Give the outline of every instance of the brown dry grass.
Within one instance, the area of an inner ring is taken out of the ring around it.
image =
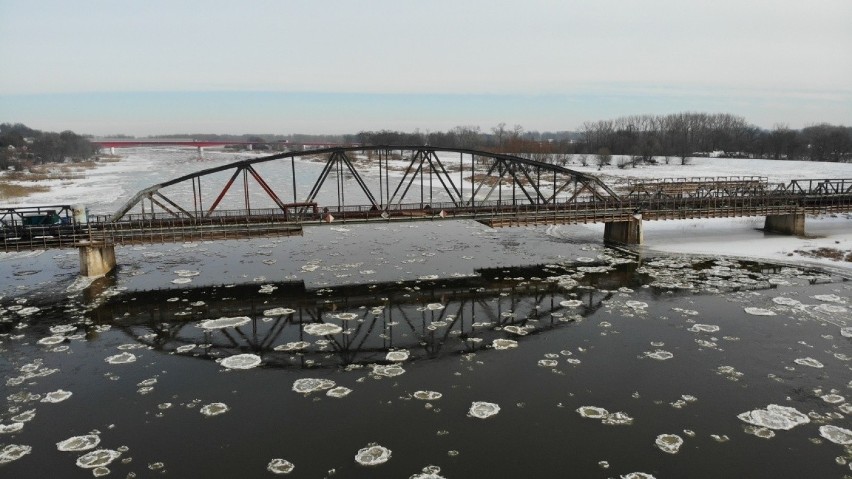
[[[21,185],[4,183],[0,182],[0,199],[5,199],[26,197],[33,193],[40,193],[49,191],[49,187],[38,185]]]
[[[834,248],[824,247],[809,251],[805,250],[795,250],[795,252],[804,256],[815,258],[826,258],[835,261],[841,261],[852,262],[852,251],[844,251]]]

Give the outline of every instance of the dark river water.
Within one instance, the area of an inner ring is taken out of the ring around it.
[[[87,286],[78,280],[76,250],[7,257],[0,261],[0,402],[0,477],[268,477],[292,469],[288,477],[491,478],[526,477],[655,477],[660,478],[773,477],[850,477],[852,369],[852,284],[841,276],[804,268],[711,258],[649,255],[606,248],[588,232],[539,228],[490,230],[476,223],[448,222],[308,228],[303,237],[117,249],[119,269]]]

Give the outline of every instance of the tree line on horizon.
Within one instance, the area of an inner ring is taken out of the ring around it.
[[[416,130],[409,132],[391,130],[363,131],[356,134],[335,135],[287,134],[175,134],[146,137],[219,141],[235,141],[261,144],[276,143],[280,145],[307,143],[338,143],[342,144],[431,146],[483,150],[492,152],[520,155],[541,161],[566,164],[570,155],[580,155],[587,162],[591,156],[600,164],[606,164],[613,155],[624,155],[633,164],[656,161],[655,158],[679,158],[683,164],[688,157],[714,154],[730,157],[846,162],[852,161],[852,127],[822,123],[795,130],[779,124],[770,129],[760,128],[735,115],[685,112],[665,115],[636,115],[583,123],[579,130],[549,132],[527,131],[520,125],[509,127],[503,122],[484,132],[479,126],[458,126],[446,131]],[[5,169],[13,164],[76,161],[87,159],[97,154],[99,150],[90,140],[91,135],[80,135],[68,130],[58,133],[35,130],[20,123],[1,123],[0,128],[0,168]],[[112,138],[137,139],[127,135],[111,135]]]
[[[637,115],[584,123],[577,132],[547,132],[525,131],[520,124],[508,129],[504,122],[492,128],[490,132],[484,132],[477,126],[459,126],[445,132],[362,131],[356,135],[348,135],[343,138],[348,143],[388,145],[426,145],[455,148],[481,149],[498,153],[525,154],[537,159],[568,154],[609,155],[623,155],[631,157],[634,163],[650,161],[656,157],[676,157],[684,161],[687,157],[715,154],[728,157],[844,162],[852,161],[852,127],[840,126],[823,123],[796,130],[780,124],[769,130],[750,124],[743,118],[729,114],[714,114],[686,112],[666,115]]]

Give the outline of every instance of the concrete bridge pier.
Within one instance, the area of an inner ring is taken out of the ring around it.
[[[633,244],[637,245],[643,243],[643,239],[642,218],[641,214],[635,214],[627,221],[611,222],[605,223],[604,236],[604,242],[608,243]]]
[[[103,276],[116,267],[115,249],[113,244],[97,244],[81,242],[78,246],[80,262],[80,272],[82,276],[91,277],[98,277]]]
[[[781,234],[803,236],[805,233],[805,213],[803,208],[798,208],[795,213],[778,215],[767,215],[765,219],[764,231]]]

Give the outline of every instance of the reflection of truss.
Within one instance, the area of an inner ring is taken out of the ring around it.
[[[264,364],[279,367],[338,367],[353,364],[385,363],[387,351],[406,348],[414,360],[474,351],[489,347],[495,338],[517,339],[549,330],[595,312],[621,287],[635,288],[646,282],[634,263],[619,266],[604,272],[583,274],[578,289],[565,290],[555,282],[537,278],[555,277],[575,270],[571,266],[535,266],[478,270],[478,277],[355,285],[307,291],[302,283],[281,283],[270,293],[260,292],[258,285],[240,285],[228,288],[213,287],[131,293],[135,301],[127,301],[123,294],[115,297],[91,312],[95,321],[113,324],[142,342],[160,350],[208,359],[249,352],[263,355]],[[247,316],[251,322],[239,327],[205,330],[196,326],[204,319]],[[340,326],[345,332],[322,337],[305,334],[304,325],[323,323]],[[781,266],[744,263],[746,267],[762,274],[777,272]],[[774,287],[765,281],[736,287],[740,289],[765,289]],[[263,313],[277,308],[291,308],[293,313],[267,317]],[[283,346],[298,342],[311,343],[303,349],[281,350]],[[568,307],[560,304],[568,298],[579,301]],[[668,290],[652,288],[651,292],[659,296]],[[694,274],[696,278],[706,274],[700,267]],[[679,294],[694,295],[694,290],[684,290]],[[343,320],[340,313],[351,315],[353,319]],[[166,301],[178,295],[183,301]]]
[[[577,317],[595,312],[612,293],[589,289],[576,292],[583,303],[572,308],[560,305],[569,295],[555,283],[542,280],[524,282],[497,279],[494,271],[484,271],[478,277],[337,287],[333,292],[307,291],[298,283],[280,284],[272,294],[260,293],[257,285],[242,285],[221,290],[217,288],[193,288],[180,296],[187,301],[167,302],[176,292],[172,290],[132,293],[137,301],[124,301],[120,295],[91,312],[97,321],[108,321],[142,342],[160,350],[171,352],[180,351],[191,357],[212,358],[247,352],[263,355],[265,365],[283,367],[337,367],[352,364],[384,363],[387,352],[396,349],[409,350],[411,360],[440,357],[449,354],[471,352],[490,346],[493,339],[516,336],[503,330],[506,326],[516,326],[523,335],[532,335],[570,322]],[[243,326],[212,330],[201,329],[196,325],[205,318],[247,316],[252,320]],[[305,334],[304,325],[321,322],[341,326],[345,332],[322,337]],[[281,351],[282,346],[301,341],[312,343],[303,350]],[[282,307],[294,309],[294,313],[269,317],[263,312]],[[343,321],[338,315],[343,312],[354,314],[355,318]],[[200,306],[187,308],[192,302]]]

